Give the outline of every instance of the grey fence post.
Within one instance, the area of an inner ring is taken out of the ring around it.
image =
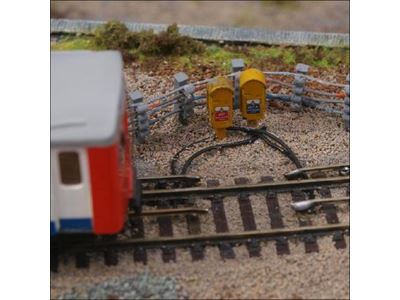
[[[291,103],[292,108],[298,110],[302,104],[309,106],[307,102],[303,101],[303,97],[306,80],[302,75],[306,75],[308,73],[309,67],[308,65],[302,64],[297,64],[294,71],[300,75],[295,75],[295,77],[293,83],[293,94],[291,98],[292,104]]]
[[[240,90],[239,81],[240,73],[236,74],[233,79],[234,96],[233,103],[234,109],[238,109],[239,107]],[[244,63],[243,59],[232,59],[231,61],[232,69],[232,73],[243,71],[244,67]]]
[[[139,91],[135,91],[129,94],[129,95],[133,103],[134,119],[135,132],[136,142],[139,144],[143,143],[145,139],[149,133],[149,127],[148,106],[143,103],[143,94]]]
[[[182,95],[182,104],[181,109],[179,114],[179,118],[181,121],[181,123],[183,123],[187,124],[189,118],[193,116],[194,112],[194,104],[195,106],[194,95],[195,88],[192,84],[188,84],[184,86],[184,90],[180,92],[184,95]]]
[[[181,124],[186,125],[188,124],[188,120],[189,116],[193,113],[194,102],[193,105],[189,102],[194,101],[193,97],[189,97],[189,98],[186,97],[184,92],[182,91],[177,93],[177,102],[174,106],[174,110],[179,110],[178,119]],[[188,75],[183,72],[180,72],[174,75],[174,87],[177,88],[187,85],[189,79]]]
[[[343,114],[344,125],[346,130],[350,130],[350,73],[346,78],[346,84],[347,84],[344,89],[345,93],[344,105]]]

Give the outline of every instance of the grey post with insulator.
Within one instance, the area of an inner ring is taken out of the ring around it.
[[[299,73],[304,75],[308,74],[309,68],[309,66],[305,64],[300,63],[296,65],[295,69],[296,73]]]
[[[183,90],[179,92],[182,94],[181,100],[182,99],[180,112],[179,115],[179,119],[182,124],[187,124],[190,117],[194,116],[194,105],[195,103],[194,98],[194,94],[195,88],[192,84],[189,84],[185,85]]]
[[[188,93],[184,91],[181,91],[177,92],[177,102],[174,106],[174,110],[179,110],[178,119],[181,124],[186,125],[188,124],[188,118],[193,114],[194,102],[193,104],[191,103],[195,101],[193,96],[194,88],[192,94],[190,97],[186,97]],[[174,75],[174,87],[177,88],[182,87],[188,84],[189,76],[183,72],[179,72]]]
[[[308,106],[307,102],[303,100],[304,91],[306,82],[306,79],[302,76],[301,75],[305,75],[308,73],[309,67],[308,65],[304,64],[297,64],[295,68],[295,72],[299,75],[295,75],[293,83],[293,89],[292,87],[293,94],[291,98],[292,105],[291,103],[292,108],[299,109],[302,104]]]
[[[348,74],[346,78],[346,85],[344,89],[345,93],[344,105],[343,114],[344,125],[346,130],[350,130],[350,74]]]
[[[136,127],[137,128],[135,123],[136,121],[135,106],[138,104],[143,102],[143,97],[141,92],[137,90],[133,91],[134,92],[129,93],[129,97],[130,101],[128,102],[129,104],[129,120],[130,124],[134,126],[134,131],[136,131]]]
[[[143,103],[143,96],[141,92],[137,90],[133,91],[134,92],[129,93],[130,103],[130,111],[132,115],[133,120],[135,121],[136,118],[135,109],[136,106]]]
[[[129,94],[130,100],[131,98],[133,108],[138,104],[143,103],[143,96],[141,92],[137,90],[134,91]]]
[[[145,139],[149,133],[149,127],[148,106],[143,103],[143,94],[139,91],[135,91],[129,94],[133,104],[135,131],[136,142],[139,144],[143,143]]]
[[[183,72],[179,72],[174,75],[174,84],[175,88],[178,88],[187,84],[189,79],[188,75]]]
[[[234,109],[238,109],[239,108],[240,88],[239,83],[240,73],[244,68],[244,63],[243,59],[232,59],[231,61],[232,69],[232,73],[240,72],[234,76],[233,78],[233,82],[234,96],[233,103]]]

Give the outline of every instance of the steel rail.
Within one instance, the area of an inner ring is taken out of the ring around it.
[[[139,181],[143,183],[155,183],[161,181],[171,182],[172,181],[183,181],[187,182],[187,181],[196,183],[200,182],[201,178],[202,177],[197,176],[183,175],[171,175],[169,176],[164,176],[150,177],[152,176],[146,177],[138,178]]]
[[[325,235],[328,233],[342,231],[349,231],[350,227],[349,223],[342,224],[333,224],[318,226],[307,226],[295,228],[281,228],[265,230],[248,231],[237,233],[230,233],[228,232],[209,235],[193,235],[182,237],[161,237],[153,239],[140,238],[136,239],[118,240],[111,241],[107,240],[101,241],[96,241],[79,244],[73,244],[68,250],[81,250],[87,248],[89,252],[92,247],[96,251],[97,251],[112,247],[123,248],[137,247],[146,248],[160,248],[171,246],[190,246],[196,243],[202,243],[208,245],[218,244],[224,242],[237,243],[253,239],[274,240],[278,237],[296,237],[309,234],[320,235]]]
[[[161,209],[142,211],[143,212],[139,215],[138,216],[135,212],[131,211],[130,210],[128,214],[133,217],[138,218],[148,216],[158,216],[169,215],[190,214],[206,214],[208,213],[208,209],[194,208],[174,208],[172,209]]]
[[[307,200],[291,203],[291,207],[296,211],[304,211],[309,209],[315,206],[316,205],[320,205],[326,203],[346,202],[350,202],[350,197],[338,197],[334,198],[325,198],[319,199]]]
[[[231,194],[235,195],[235,194],[243,192],[255,192],[270,191],[279,192],[290,191],[294,189],[317,189],[318,187],[349,183],[350,177],[348,176],[343,176],[337,177],[313,179],[279,182],[263,183],[228,186],[206,187],[196,187],[162,190],[146,190],[142,191],[142,198],[144,203],[147,200],[153,200],[161,198],[172,198],[184,196],[200,196],[220,194],[228,195]]]
[[[297,178],[307,172],[317,171],[326,170],[339,170],[345,168],[350,168],[350,165],[348,164],[336,164],[338,165],[321,166],[309,167],[299,168],[289,172],[284,175],[286,179],[293,179]]]

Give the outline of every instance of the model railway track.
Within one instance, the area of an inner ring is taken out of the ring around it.
[[[319,252],[319,249],[315,236],[311,234],[307,234],[303,239],[306,253]],[[304,191],[300,190],[295,190],[291,192],[293,202],[304,201],[309,197],[312,199],[314,198],[314,195],[307,196],[307,195]],[[307,227],[312,226],[312,222],[310,219],[299,216],[298,218],[299,226],[302,227]]]
[[[271,224],[270,224],[272,229],[279,229],[284,228],[284,225],[276,192],[267,192],[266,197],[266,203],[268,210],[269,215]],[[278,255],[290,254],[289,245],[287,239],[283,238],[276,239],[276,250]],[[261,178],[261,182],[273,182],[273,177],[269,176],[265,176]]]
[[[229,232],[227,219],[224,206],[223,197],[219,195],[214,195],[209,198],[211,201],[211,207],[213,214],[213,218],[215,226],[216,233],[225,233]],[[231,245],[227,243],[219,243],[218,246],[220,253],[221,259],[231,259],[235,258],[235,254]],[[207,180],[207,186],[212,188],[213,187],[218,187],[220,184],[218,180]]]
[[[336,232],[349,233],[350,228],[350,224],[327,224],[329,225],[310,226],[306,226],[295,228],[285,228],[257,231],[250,231],[239,233],[220,233],[209,235],[192,235],[184,237],[163,236],[158,238],[150,239],[143,238],[139,239],[133,239],[110,241],[101,241],[73,246],[68,249],[74,252],[81,252],[82,250],[91,251],[103,251],[108,248],[129,249],[133,247],[140,247],[148,249],[154,248],[157,249],[165,249],[167,246],[172,247],[192,247],[194,243],[202,243],[206,246],[213,245],[218,245],[223,242],[234,244],[240,244],[245,243],[252,239],[265,240],[275,240],[282,237],[287,238],[299,238],[306,235],[311,234],[318,236],[325,236]]]
[[[254,184],[244,184],[229,186],[196,187],[183,188],[177,189],[164,189],[146,190],[142,192],[142,197],[144,202],[149,200],[164,199],[180,197],[209,196],[213,196],[218,194],[226,196],[231,195],[236,195],[240,193],[249,192],[253,193],[258,192],[287,192],[302,189],[316,190],[326,186],[332,186],[345,184],[349,184],[350,176],[340,176],[338,177],[324,178],[318,179],[296,180],[292,181],[260,183]]]
[[[332,235],[337,249],[341,249],[346,247],[344,235],[349,233],[349,224],[340,222],[337,216],[336,203],[331,194],[331,188],[339,189],[348,195],[349,176],[345,176],[276,182],[269,176],[263,176],[259,183],[253,184],[246,178],[235,178],[235,185],[229,186],[221,186],[218,180],[209,180],[206,187],[170,188],[143,191],[145,202],[149,199],[156,202],[156,209],[144,209],[141,215],[129,214],[129,225],[126,229],[127,234],[118,237],[98,238],[71,241],[61,241],[57,244],[53,244],[51,262],[52,270],[56,270],[58,263],[58,255],[66,254],[75,256],[77,267],[84,268],[89,266],[89,253],[103,253],[105,265],[114,265],[118,263],[118,252],[125,250],[132,251],[134,262],[146,264],[148,260],[147,249],[160,249],[163,262],[168,263],[177,261],[176,247],[189,249],[193,261],[205,259],[205,247],[210,246],[217,246],[222,260],[235,258],[235,245],[246,245],[250,257],[262,256],[261,251],[264,241],[274,241],[278,255],[290,255],[290,248],[289,239],[299,239],[304,242],[306,253],[319,251],[317,240],[322,236]],[[278,196],[282,193],[290,193],[294,202],[308,200],[316,195],[322,199],[333,203],[321,202],[321,210],[304,213],[293,210],[293,214],[299,218],[298,226],[287,228],[281,211]],[[265,203],[268,209],[269,229],[265,230],[258,229],[253,210],[251,194],[261,194],[265,196]],[[228,219],[225,210],[226,201],[232,201],[230,195],[235,195],[238,202],[239,212],[244,230],[237,232],[230,232]],[[209,209],[190,207],[171,208],[169,200],[175,197],[199,198],[210,202]],[[203,216],[209,214],[215,227],[215,234],[202,233],[202,226]],[[313,225],[311,220],[314,213],[325,213],[326,224]],[[174,223],[178,220],[180,226],[187,226],[187,233],[183,236],[174,236]],[[146,237],[147,226],[158,226],[158,237]],[[155,218],[156,223],[145,223],[144,218]],[[149,181],[158,182],[159,178]],[[326,177],[323,173],[320,177]]]
[[[325,214],[326,220],[328,224],[338,224],[339,220],[337,214],[337,209],[335,205],[331,203],[323,203],[322,205],[322,209]],[[344,237],[340,233],[336,233],[334,237],[335,245],[336,249],[342,249],[346,248],[346,243]],[[332,199],[332,195],[330,189],[325,187],[320,190],[319,189],[319,194],[324,198],[328,199]],[[326,177],[325,173],[320,173],[321,178],[322,177]],[[348,187],[346,189],[346,194],[347,196]]]
[[[344,176],[344,175],[348,176],[350,173],[350,165],[348,164],[340,164],[336,165],[324,166],[310,167],[300,168],[292,171],[286,174],[285,175],[286,178],[290,180],[301,178],[302,176],[310,174],[311,176],[315,178],[322,177],[326,177],[326,172],[331,171],[338,171],[340,175]],[[317,176],[314,174],[324,174],[321,176]]]
[[[349,200],[349,197],[337,198],[333,198],[329,187],[324,186],[312,193],[297,190],[292,192],[293,203],[306,202],[322,204],[322,211],[325,215],[326,222],[329,224],[338,224],[339,220],[337,214],[337,210],[334,202]],[[299,178],[304,175],[308,175],[314,179],[327,178],[327,172],[339,172],[339,175],[348,176],[350,173],[350,166],[347,164],[338,164],[340,165],[323,166],[297,169],[284,175],[287,179],[291,180]],[[319,250],[318,244],[316,238],[311,233],[304,237],[305,250],[307,253],[312,252],[318,252]],[[336,232],[333,238],[335,242],[335,247],[338,249],[342,249],[346,248],[346,243],[342,233]],[[310,220],[299,216],[299,226],[309,226],[312,224]],[[348,190],[349,186],[347,184],[346,189],[346,194],[348,197]],[[315,194],[324,199],[315,199]]]
[[[128,215],[134,218],[139,218],[149,216],[155,216],[172,215],[176,215],[185,214],[189,215],[194,214],[206,214],[208,213],[208,209],[193,208],[177,208],[173,209],[166,209],[148,210],[143,212],[139,215],[138,215],[133,211],[129,211]]]
[[[146,177],[138,178],[138,179],[142,186],[142,189],[148,189],[152,187],[158,189],[162,189],[170,187],[183,187],[194,186],[199,183],[201,179],[199,176],[179,175],[173,175],[171,176]]]

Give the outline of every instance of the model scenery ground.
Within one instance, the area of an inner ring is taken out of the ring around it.
[[[204,260],[193,262],[188,250],[176,249],[177,263],[162,263],[161,250],[148,250],[148,265],[134,263],[131,252],[121,254],[118,266],[105,267],[101,255],[91,260],[90,269],[76,269],[71,256],[67,264],[60,263],[59,273],[51,273],[51,298],[93,297],[87,294],[89,290],[101,290],[105,285],[110,288],[110,280],[126,280],[137,277],[130,283],[133,290],[146,284],[165,285],[165,294],[156,288],[144,294],[139,292],[131,297],[219,298],[321,298],[349,298],[349,248],[337,250],[330,236],[318,239],[319,253],[305,254],[304,243],[297,241],[289,241],[290,255],[277,256],[273,242],[263,244],[260,258],[250,258],[245,246],[235,247],[236,259],[223,261],[217,248],[207,246]],[[276,102],[268,107],[266,116],[260,123],[284,140],[294,151],[304,165],[309,166],[349,163],[349,133],[344,130],[341,117],[310,109],[295,112],[285,105]],[[188,174],[201,176],[203,185],[207,179],[219,179],[222,185],[232,185],[235,177],[248,177],[254,183],[259,181],[261,176],[269,175],[278,180],[284,180],[283,174],[295,168],[288,158],[258,140],[253,144],[202,155],[193,162]],[[174,118],[169,118],[153,126],[148,140],[142,145],[135,145],[135,160],[141,176],[170,174],[170,160],[181,147],[194,141],[213,134],[207,119],[206,107],[197,107],[194,115],[187,126],[183,126]],[[125,77],[128,91],[139,89],[147,98],[173,90],[173,74],[183,70],[176,56],[132,61],[125,64]],[[225,74],[220,61],[189,59],[190,64],[183,68],[193,82],[199,80]],[[311,75],[325,80],[343,83],[348,72],[348,65],[339,64],[335,67],[311,67]],[[258,60],[251,61],[251,65],[265,71],[293,71],[294,65],[303,61],[283,63],[270,56],[263,56]],[[270,229],[265,198],[251,195],[252,204],[258,229]],[[284,223],[288,227],[298,227],[298,218],[290,207],[291,195],[282,194],[278,196]],[[235,232],[243,230],[237,201],[224,201],[230,231]],[[174,217],[174,237],[187,233],[185,217]],[[215,233],[215,228],[210,215],[201,216],[202,234]],[[347,204],[338,206],[339,223],[349,222],[349,209]],[[314,225],[327,224],[324,215],[317,210],[317,214],[305,217],[311,219]],[[147,218],[145,228],[150,228],[145,237],[157,234],[155,219]],[[290,93],[289,89],[267,82],[267,92]],[[207,145],[203,143],[184,152],[178,166],[195,151]],[[338,88],[330,88],[312,83],[309,87],[336,93]],[[241,134],[230,134],[225,142],[243,139]],[[234,119],[234,125],[246,125],[237,112]],[[195,205],[199,207],[209,207],[210,201],[198,201]],[[333,190],[332,196],[344,196]],[[345,237],[347,246],[350,240]],[[231,64],[228,59],[225,64]]]

